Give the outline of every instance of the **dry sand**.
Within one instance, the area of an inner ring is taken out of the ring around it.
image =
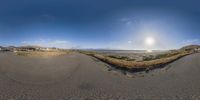
[[[0,100],[161,100],[199,100],[200,98],[200,54],[193,54],[182,58],[166,66],[166,67],[170,66],[170,68],[164,73],[157,74],[153,76],[149,76],[133,78],[128,78],[122,74],[114,74],[106,70],[105,66],[102,62],[98,62],[92,58],[83,54],[75,53],[64,56],[60,56],[47,58],[43,58],[18,56],[12,53],[0,53]]]

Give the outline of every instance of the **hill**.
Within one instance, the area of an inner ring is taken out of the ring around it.
[[[187,51],[200,49],[200,45],[187,45],[189,46],[185,46],[179,49],[182,51]]]

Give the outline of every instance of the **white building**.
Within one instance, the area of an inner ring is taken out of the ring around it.
[[[196,52],[200,52],[200,48],[196,48],[195,50]]]
[[[51,49],[47,48],[40,48],[39,50],[45,51],[49,51]]]

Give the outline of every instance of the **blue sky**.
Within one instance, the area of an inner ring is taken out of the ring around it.
[[[19,46],[22,45],[36,45],[52,47],[69,48],[74,48],[119,49],[170,49],[179,48],[182,46],[190,44],[200,44],[200,6],[199,8],[200,1],[196,0],[169,0],[167,1],[159,0],[98,0],[8,0],[0,2],[0,45],[6,46],[11,45]],[[155,41],[154,45],[150,47],[145,44],[145,38],[152,37]]]

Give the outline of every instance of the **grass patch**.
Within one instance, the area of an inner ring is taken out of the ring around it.
[[[30,53],[21,51],[16,53],[18,54],[16,55],[23,56],[28,56],[28,54]]]
[[[123,60],[130,61],[134,61],[136,59],[130,59],[129,57],[125,56],[120,56],[114,55],[110,55],[107,57],[114,58]]]
[[[15,53],[20,56],[36,57],[48,57],[55,56],[59,56],[63,55],[68,54],[71,52],[69,51],[19,51]]]

